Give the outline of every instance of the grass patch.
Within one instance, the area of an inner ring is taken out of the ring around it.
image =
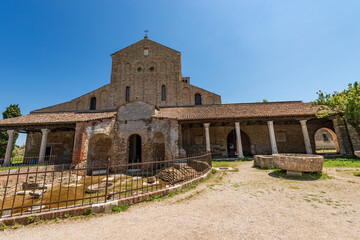
[[[324,164],[323,166],[327,168],[360,168],[360,159],[350,158],[337,158],[333,159],[324,159]]]
[[[276,170],[270,173],[270,175],[277,177],[286,179],[305,180],[310,180],[327,179],[331,179],[331,177],[325,173],[321,172],[311,173],[304,173],[300,176],[291,176],[287,175],[285,170]]]
[[[220,168],[223,167],[234,167],[236,164],[237,163],[245,161],[252,161],[252,159],[246,158],[239,158],[237,159],[217,159],[212,161],[212,167]]]
[[[336,153],[337,152],[336,149],[320,149],[316,150],[316,153]]]
[[[115,206],[112,208],[112,212],[116,213],[121,212],[127,211],[129,209],[129,205],[127,204],[123,204],[125,205],[119,205]]]

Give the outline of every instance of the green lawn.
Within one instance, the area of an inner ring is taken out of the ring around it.
[[[245,158],[233,159],[229,159],[223,158],[225,159],[217,159],[212,161],[212,167],[218,167],[216,168],[225,167],[233,167],[237,165],[236,163],[244,161],[252,161],[251,159]]]
[[[324,159],[324,167],[329,168],[360,168],[360,159],[341,158],[336,158],[334,159]]]

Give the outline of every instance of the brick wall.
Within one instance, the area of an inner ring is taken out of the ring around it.
[[[111,83],[68,102],[33,111],[34,112],[75,111],[84,111],[90,109],[90,102],[91,98],[96,97],[96,110],[113,109],[125,103],[126,87],[130,87],[130,101],[135,100],[140,100],[154,105],[167,106],[195,105],[195,94],[200,94],[202,99],[202,104],[221,104],[221,97],[218,95],[190,84],[190,78],[183,78],[181,72],[181,53],[152,41],[148,39],[144,39],[111,55],[112,61]],[[165,86],[166,98],[164,102],[162,98],[162,86]],[[148,54],[144,55],[144,50],[148,50]]]

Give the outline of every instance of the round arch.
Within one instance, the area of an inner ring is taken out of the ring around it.
[[[229,157],[235,157],[238,151],[237,146],[236,132],[234,128],[233,130],[230,131],[227,136],[227,152]],[[244,156],[252,156],[251,149],[251,143],[250,138],[245,132],[241,131],[241,140],[243,151]]]
[[[335,132],[328,128],[324,127],[322,128],[321,128],[316,131],[314,136],[315,140],[316,152],[319,153],[340,153],[340,147],[339,145],[337,136]]]
[[[142,140],[139,134],[134,134],[130,136],[128,142],[129,155],[128,162],[129,164],[134,163],[141,163],[142,161]]]
[[[87,166],[92,167],[102,167],[107,166],[110,160],[111,156],[111,152],[113,143],[111,137],[105,134],[96,134],[90,137],[88,148],[87,165]]]

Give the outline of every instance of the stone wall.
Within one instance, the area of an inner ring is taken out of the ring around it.
[[[105,139],[104,135],[107,136],[112,140],[112,146],[109,152],[109,156],[111,164],[127,164],[129,157],[129,137],[135,134],[139,135],[141,139],[141,152],[142,162],[147,162],[152,161],[158,156],[154,151],[158,150],[154,147],[154,143],[158,143],[159,135],[163,136],[164,144],[164,155],[165,159],[171,159],[178,156],[178,123],[174,120],[167,120],[153,119],[150,117],[154,114],[155,108],[153,106],[143,102],[133,102],[124,105],[118,109],[117,119],[90,122],[85,125],[86,139],[84,142],[84,153],[83,162],[87,161],[89,156],[86,156],[92,151],[89,144],[95,137],[97,144],[101,145],[101,139]],[[105,159],[102,155],[102,161]],[[99,135],[103,135],[100,139]]]
[[[75,131],[58,131],[54,132],[49,132],[47,142],[47,147],[51,147],[51,155],[56,157],[55,163],[70,163],[72,158],[74,142]],[[26,142],[25,151],[25,158],[30,157],[38,157],[39,155],[41,142],[42,134],[41,132],[32,132],[28,133]]]

